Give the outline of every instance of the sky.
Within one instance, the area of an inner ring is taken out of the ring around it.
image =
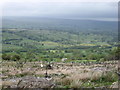
[[[32,16],[39,17],[56,18],[73,19],[90,19],[107,20],[117,20],[118,14],[118,0],[4,0],[1,2],[2,6],[2,16]]]

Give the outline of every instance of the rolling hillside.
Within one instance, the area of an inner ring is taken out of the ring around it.
[[[23,55],[29,53],[35,54],[35,55],[45,59],[45,58],[49,59],[50,57],[53,58],[62,58],[66,57],[72,59],[98,59],[102,58],[112,52],[108,52],[111,51],[116,47],[117,39],[117,30],[116,26],[117,26],[116,22],[99,21],[81,20],[70,20],[58,19],[30,18],[25,18],[19,17],[21,18],[3,18],[2,41],[3,47],[2,52],[5,53],[15,53]],[[58,53],[54,53],[55,52],[56,52]]]

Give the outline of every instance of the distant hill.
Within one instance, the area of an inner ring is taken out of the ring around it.
[[[78,31],[76,32],[83,31],[95,31],[97,30],[106,31],[110,30],[108,31],[117,31],[117,22],[113,21],[105,21],[89,20],[81,20],[65,19],[61,19],[47,18],[31,17],[3,17],[3,28],[17,28],[21,29],[19,28],[26,29],[24,28],[31,29],[40,29],[55,30],[71,31]]]

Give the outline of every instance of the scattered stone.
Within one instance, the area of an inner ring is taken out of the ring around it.
[[[49,64],[45,66],[47,67],[45,68],[49,69],[53,69],[52,65],[50,64]]]
[[[111,88],[118,88],[118,82],[114,82],[110,87]]]
[[[67,58],[62,58],[61,61],[63,62],[67,60]]]

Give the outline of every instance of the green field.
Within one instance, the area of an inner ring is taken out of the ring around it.
[[[6,20],[3,22],[2,37],[2,51],[3,55],[7,57],[12,57],[8,54],[15,56],[13,55],[18,55],[21,59],[34,61],[35,60],[59,61],[63,58],[67,58],[69,62],[69,60],[98,60],[96,61],[105,60],[109,60],[116,59],[117,41],[117,36],[116,23],[114,22],[110,22],[90,21],[85,21],[65,20],[57,21],[52,20],[46,20],[46,21],[42,23],[41,21],[34,20],[30,23],[28,18],[27,21],[16,19],[17,22],[14,22],[14,18],[12,22],[10,22]],[[51,27],[48,23],[51,21]],[[84,25],[85,23],[89,25]],[[76,25],[76,27],[73,26]],[[71,22],[66,22],[69,21]],[[92,23],[93,25],[90,24]]]

